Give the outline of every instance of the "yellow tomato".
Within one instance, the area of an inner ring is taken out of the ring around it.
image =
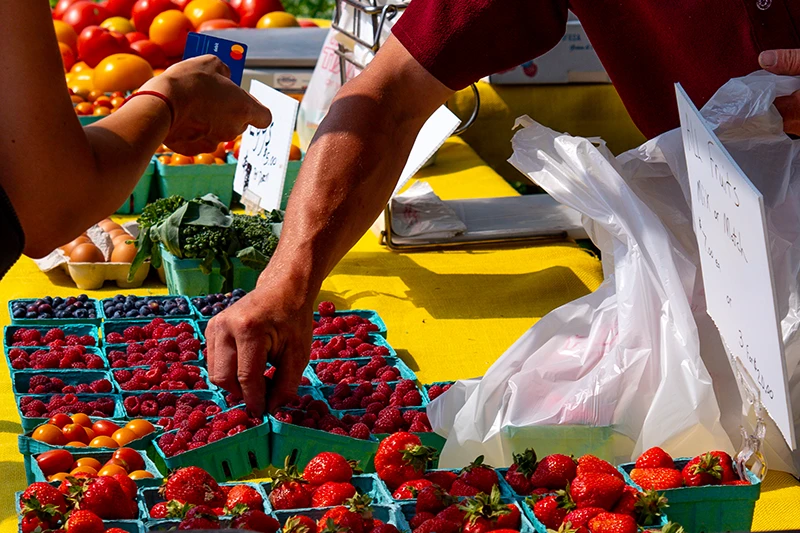
[[[94,89],[93,72],[90,70],[71,74],[71,79],[69,80],[68,87],[72,90],[74,94],[80,96],[86,100],[90,92]]]
[[[53,22],[56,35],[58,42],[66,45],[76,52],[78,36],[72,26],[60,20],[54,20]]]
[[[263,16],[258,22],[256,26],[258,29],[274,28],[299,27],[299,23],[295,17],[289,13],[282,11],[274,11]]]
[[[208,165],[215,164],[215,158],[213,154],[203,153],[194,156],[194,164],[199,164]]]
[[[139,438],[131,429],[126,428],[122,428],[113,433],[112,438],[121,446],[125,446],[129,443]]]
[[[184,14],[197,29],[202,23],[212,20],[223,19],[231,19],[231,11],[227,3],[222,0],[193,0],[187,4],[184,10]]]
[[[131,472],[129,475],[130,478],[135,480],[138,479],[147,479],[154,478],[153,474],[144,470],[138,470]]]
[[[86,473],[91,474],[95,477],[97,475],[97,471],[93,468],[88,466],[81,466],[74,468],[70,473],[70,475],[75,475],[78,473]]]
[[[123,17],[116,16],[118,17],[111,17],[103,21],[100,25],[100,27],[123,34],[123,35],[135,31],[134,27],[130,20]]]
[[[82,426],[85,428],[87,427],[91,427],[92,423],[88,415],[81,413],[77,413],[73,415],[72,414],[71,418],[73,422]]]
[[[178,10],[168,10],[156,16],[151,25],[149,35],[151,41],[161,46],[168,57],[178,57],[183,53],[188,35],[194,29],[192,24],[188,17]]]
[[[118,448],[119,445],[113,438],[104,436],[98,436],[91,441],[89,445],[91,447],[97,447]]]
[[[70,474],[66,472],[61,472],[51,475],[46,479],[50,482],[60,482],[65,480]]]
[[[155,431],[155,428],[153,424],[147,420],[141,419],[134,419],[126,424],[125,428],[130,430],[138,436],[136,437],[142,437]]]
[[[93,70],[85,62],[81,61],[75,63],[70,70],[71,73],[79,73],[85,71],[89,72]]]
[[[73,468],[84,467],[90,467],[96,471],[102,468],[100,461],[95,458],[91,457],[81,457],[75,461]]]
[[[114,54],[102,60],[95,69],[93,78],[95,89],[103,92],[126,91],[137,89],[148,80],[153,77],[153,70],[147,61],[140,57],[132,54]]]
[[[101,468],[98,472],[98,476],[113,476],[119,474],[128,475],[128,472],[122,467],[118,465],[114,464],[107,464]]]

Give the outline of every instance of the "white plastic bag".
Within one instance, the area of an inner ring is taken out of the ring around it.
[[[401,237],[424,236],[431,238],[450,238],[465,232],[467,227],[454,210],[439,198],[427,182],[416,182],[410,186],[408,190],[392,199],[392,230]]]
[[[696,242],[691,223],[689,193],[680,130],[670,131],[615,159],[583,139],[562,135],[525,119],[526,128],[515,135],[512,163],[560,201],[584,213],[588,233],[603,252],[605,280],[596,292],[557,309],[540,320],[490,368],[483,380],[460,383],[428,407],[433,425],[449,438],[442,457],[443,466],[462,465],[480,452],[496,465],[510,464],[510,451],[534,444],[539,454],[555,451],[594,452],[616,461],[628,460],[650,446],[661,445],[677,456],[716,448],[734,451],[742,421],[742,401],[719,334],[706,313]],[[800,89],[800,80],[758,72],[725,84],[701,111],[723,143],[764,196],[794,414],[800,413],[800,342],[797,337],[800,324],[800,169],[796,157],[800,144],[783,134],[781,117],[772,104],[774,98]],[[797,473],[791,452],[771,422],[764,448],[770,468]]]

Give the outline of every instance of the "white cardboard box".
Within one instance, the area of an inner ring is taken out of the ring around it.
[[[586,83],[610,83],[610,80],[578,20],[570,20],[567,24],[566,32],[561,41],[552,49],[543,55],[508,71],[491,75],[487,81],[492,84],[505,85]]]

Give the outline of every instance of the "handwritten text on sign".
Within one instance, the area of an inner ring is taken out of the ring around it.
[[[762,402],[789,444],[795,446],[794,426],[788,396],[788,384],[769,254],[762,195],[745,175],[707,125],[680,85],[676,85],[679,113],[691,192],[693,221],[700,252],[702,272],[708,310],[731,354],[739,359],[760,388]]]

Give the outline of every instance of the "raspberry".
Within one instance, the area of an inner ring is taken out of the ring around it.
[[[77,393],[81,394],[92,393],[94,392],[90,384],[80,384],[76,387],[71,385],[66,387],[62,388],[60,392],[67,393]]]
[[[13,369],[18,370],[20,370],[25,369],[30,367],[29,363],[20,358],[13,360],[11,365]]]
[[[208,438],[212,431],[210,428],[204,427],[197,430],[192,438],[192,442],[196,442],[204,444],[208,442]]]
[[[332,326],[336,328],[340,332],[349,332],[351,328],[346,322],[343,317],[335,317],[332,322]]]
[[[278,411],[273,417],[280,422],[292,424],[294,423],[294,421],[291,413],[287,411]]]
[[[344,436],[348,436],[348,434],[344,429],[337,427],[329,431],[329,433]]]
[[[199,340],[194,338],[183,342],[179,345],[181,351],[187,351],[198,352],[201,348],[201,344]]]
[[[44,339],[44,343],[48,343],[52,342],[56,340],[63,340],[65,337],[64,331],[59,328],[52,328],[45,334]]]
[[[193,411],[188,418],[188,429],[192,431],[196,431],[202,428],[206,425],[206,418],[203,412],[197,411]]]
[[[416,390],[413,390],[406,393],[403,397],[403,404],[409,407],[414,406],[418,406],[422,404],[422,398],[420,392]]]
[[[214,430],[209,434],[207,438],[207,442],[210,443],[214,442],[226,437],[225,433],[221,431]]]
[[[131,379],[132,375],[131,371],[126,369],[127,370],[117,370],[113,372],[113,375],[116,380],[121,383],[127,382]]]
[[[106,337],[106,339],[107,343],[112,344],[120,344],[125,342],[125,338],[120,334],[117,332],[110,332]]]
[[[349,436],[357,439],[368,440],[370,436],[370,429],[366,424],[359,422],[352,426],[349,432]]]
[[[157,417],[159,414],[158,403],[154,400],[146,400],[141,402],[140,412],[142,416],[149,417]]]
[[[419,433],[430,432],[431,428],[425,425],[418,421],[415,421],[409,428],[409,432],[415,433]]]
[[[171,417],[175,415],[176,410],[174,406],[167,406],[162,408],[161,408],[159,412],[159,416],[166,417]]]
[[[178,336],[181,332],[177,327],[173,326],[167,326],[163,331],[162,338],[174,338]]]
[[[193,437],[193,433],[187,429],[182,428],[177,431],[176,436],[176,440],[182,440],[186,442],[187,442],[191,441]]]
[[[170,340],[163,341],[159,344],[159,348],[162,352],[167,353],[179,353],[180,349],[179,344],[174,340]]]
[[[96,340],[93,336],[89,335],[82,335],[79,340],[81,345],[86,346],[95,346],[96,344]]]
[[[386,407],[386,405],[381,403],[376,402],[369,404],[366,408],[366,412],[376,414],[376,415]]]
[[[180,322],[176,327],[180,333],[188,333],[193,335],[194,333],[194,329],[190,323],[186,322]]]
[[[443,388],[439,385],[431,385],[428,390],[428,395],[431,401],[441,396],[444,393]]]
[[[112,386],[110,382],[105,379],[100,379],[102,380],[97,380],[91,383],[90,386],[91,390],[96,393],[110,393],[112,390]]]
[[[135,326],[130,326],[124,330],[123,335],[125,341],[130,342],[134,342],[139,341],[143,339],[143,332],[141,327]]]
[[[409,425],[413,423],[417,418],[418,412],[411,410],[403,412],[403,419],[405,423],[405,424]]]
[[[173,426],[173,421],[172,419],[167,417],[162,417],[164,418],[160,418],[157,422],[157,425],[162,426],[162,427],[165,431],[169,431]]]
[[[246,430],[248,428],[243,424],[238,424],[230,429],[227,434],[228,436],[232,436],[242,432]]]
[[[88,355],[85,359],[86,369],[102,369],[104,366],[104,362],[99,356],[95,355]]]
[[[328,301],[323,301],[318,305],[318,309],[320,316],[325,317],[331,317],[335,315],[336,307],[332,302]]]
[[[32,329],[26,329],[22,331],[21,340],[26,343],[36,343],[37,346],[41,341],[41,334],[38,330]]]
[[[222,410],[218,405],[214,404],[213,404],[206,407],[204,413],[205,411],[206,416],[212,416],[217,414],[221,412]]]

